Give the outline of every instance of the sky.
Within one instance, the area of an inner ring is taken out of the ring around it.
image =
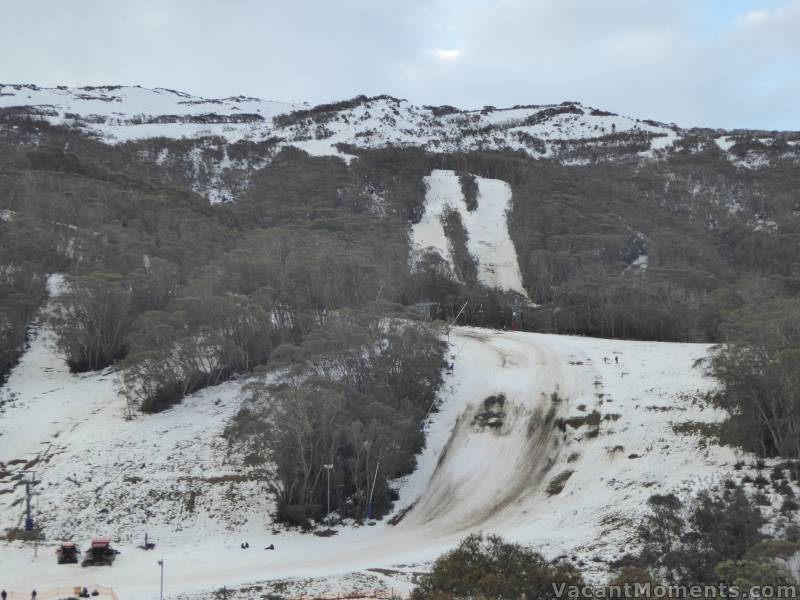
[[[43,86],[124,84],[171,88],[210,98],[243,94],[274,100],[318,103],[364,95],[389,94],[419,104],[448,104],[466,108],[574,101],[623,114],[691,126],[800,130],[800,0],[281,0],[40,0],[28,2],[0,0],[3,30],[0,40],[0,82],[31,83]]]

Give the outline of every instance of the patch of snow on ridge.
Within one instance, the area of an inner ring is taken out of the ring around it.
[[[479,110],[454,110],[442,114],[441,108],[419,106],[391,97],[360,98],[344,103],[344,108],[317,107],[276,122],[275,117],[309,108],[307,104],[291,104],[244,97],[205,99],[169,89],[116,86],[72,88],[41,88],[30,85],[0,85],[0,108],[21,109],[21,113],[53,123],[78,126],[107,143],[162,137],[179,139],[218,136],[232,143],[242,140],[258,141],[279,138],[281,145],[295,145],[315,154],[339,156],[347,160],[335,147],[339,142],[362,148],[380,148],[388,145],[418,147],[437,153],[496,149],[522,151],[535,158],[552,158],[554,147],[564,140],[590,140],[616,133],[642,132],[661,136],[653,147],[661,150],[671,146],[678,131],[676,127],[595,110],[577,103],[561,105],[532,105],[507,109]]]
[[[515,249],[508,230],[507,212],[511,198],[511,188],[507,183],[499,180],[476,177],[478,188],[477,210],[470,212],[467,208],[458,175],[452,170],[435,170],[423,180],[426,187],[425,211],[420,222],[412,226],[412,243],[417,254],[427,251],[435,252],[453,267],[453,260],[446,235],[441,220],[445,211],[449,208],[458,212],[468,236],[468,251],[478,262],[478,280],[488,287],[517,292],[527,297],[524,287]]]
[[[110,124],[122,124],[132,119],[169,115],[182,117],[220,113],[260,115],[265,118],[300,108],[290,103],[261,100],[242,96],[219,99],[207,99],[164,88],[149,89],[139,86],[105,86],[70,88],[65,87],[43,88],[32,85],[16,85],[0,84],[0,107],[31,106],[52,110],[64,119],[72,115],[105,117]]]

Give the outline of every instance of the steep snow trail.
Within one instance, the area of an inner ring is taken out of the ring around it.
[[[478,187],[477,208],[473,211],[468,210],[461,187],[459,177],[454,171],[437,169],[423,179],[426,188],[425,211],[419,223],[413,225],[411,235],[413,246],[417,255],[428,250],[437,253],[453,267],[453,258],[450,248],[450,243],[442,224],[442,216],[448,209],[457,211],[468,236],[467,250],[478,261],[478,281],[488,287],[517,292],[527,297],[523,284],[515,248],[509,234],[507,216],[512,194],[510,186],[505,181],[476,177]]]
[[[19,590],[91,583],[113,587],[121,597],[155,598],[158,591],[158,558],[165,559],[168,595],[281,578],[336,577],[370,568],[426,563],[454,545],[469,532],[483,530],[535,545],[551,557],[564,552],[603,553],[607,559],[624,546],[624,531],[608,525],[638,513],[651,493],[715,476],[721,465],[733,463],[731,452],[717,447],[699,454],[695,439],[671,436],[670,409],[680,404],[679,394],[709,388],[710,382],[691,364],[708,350],[702,345],[644,343],[459,328],[452,332],[451,346],[457,363],[441,394],[441,409],[432,416],[417,470],[401,486],[397,510],[409,509],[398,525],[390,527],[385,520],[372,527],[341,528],[335,537],[323,538],[291,532],[271,535],[265,493],[251,487],[247,501],[214,514],[213,505],[228,501],[224,493],[211,494],[211,505],[200,516],[184,515],[186,526],[178,528],[163,522],[155,531],[156,553],[139,551],[132,542],[121,543],[122,554],[112,569],[57,566],[49,549],[34,558],[32,548],[20,542],[0,544],[0,585]],[[24,383],[47,377],[32,365],[55,369],[45,336],[38,336],[8,386],[20,386],[25,397],[0,417],[0,428],[7,432],[22,414],[54,409],[48,397],[71,398],[69,418],[81,425],[59,428],[60,452],[42,466],[42,500],[63,527],[73,512],[84,519],[73,524],[73,539],[83,546],[91,536],[108,532],[125,541],[151,527],[158,514],[130,520],[140,510],[127,495],[154,482],[124,483],[123,478],[141,458],[164,462],[160,470],[146,474],[166,490],[176,478],[212,469],[221,456],[213,450],[227,415],[235,410],[238,389],[230,384],[194,396],[170,411],[128,423],[122,419],[122,405],[105,375],[77,377],[62,372],[59,386],[48,394],[25,392]],[[584,429],[562,431],[544,422],[552,408],[557,414],[582,414],[594,408],[613,408],[616,416],[595,440]],[[54,434],[48,425],[18,437],[0,437],[0,455],[19,456],[49,443]],[[86,506],[70,506],[71,497],[55,487],[71,470],[81,472],[83,458],[93,464]],[[487,426],[480,418],[487,396],[505,395],[500,427]],[[551,497],[542,488],[567,466],[575,472],[560,495]],[[688,401],[679,408],[696,421],[719,419],[713,411],[691,410]],[[4,524],[18,518],[21,507],[1,504]],[[108,453],[90,454],[92,432],[109,448]],[[232,510],[246,513],[238,527],[222,527]],[[105,489],[112,495],[106,504],[92,504],[91,495]],[[116,521],[100,514],[102,507],[116,514]],[[248,552],[238,548],[244,539],[252,545]],[[274,542],[275,552],[260,549]],[[621,357],[620,365],[603,359]]]
[[[434,170],[431,175],[423,178],[426,191],[424,212],[420,221],[412,226],[411,236],[414,249],[418,252],[432,251],[438,253],[452,268],[453,260],[449,246],[449,242],[441,221],[443,214],[448,207],[456,208],[463,203],[463,197],[458,179],[452,171]]]
[[[512,195],[510,185],[504,181],[477,177],[478,189],[477,210],[470,212],[465,210],[461,212],[462,221],[469,234],[469,250],[479,261],[478,280],[488,287],[516,291],[527,296],[523,286],[521,272],[519,267],[515,248],[509,234],[507,215]]]

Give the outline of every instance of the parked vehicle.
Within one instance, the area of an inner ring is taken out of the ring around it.
[[[110,542],[107,538],[96,538],[92,540],[90,548],[86,552],[82,564],[83,567],[90,566],[111,566],[119,552],[111,547]]]
[[[77,564],[80,551],[74,543],[66,542],[60,545],[56,550],[58,564]]]

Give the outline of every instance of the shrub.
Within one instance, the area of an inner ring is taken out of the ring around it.
[[[546,492],[551,496],[559,494],[562,492],[567,482],[574,472],[573,470],[564,470],[549,482],[546,488]]]
[[[582,576],[576,568],[566,564],[549,562],[540,554],[520,545],[506,542],[501,537],[473,534],[462,540],[458,547],[437,559],[430,573],[422,575],[412,595],[412,600],[451,600],[473,598],[539,598],[546,600],[558,597],[555,590],[582,585]]]

